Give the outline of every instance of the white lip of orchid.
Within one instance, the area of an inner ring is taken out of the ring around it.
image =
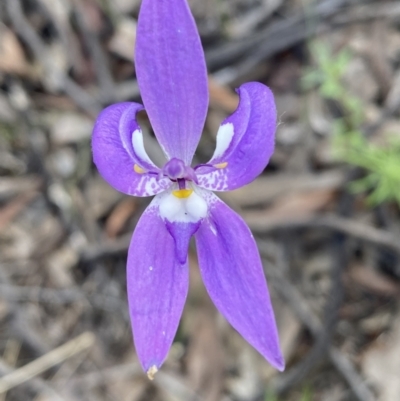
[[[159,212],[161,217],[165,220],[167,220],[172,223],[196,223],[207,216],[208,209],[207,202],[197,192],[194,184],[188,184],[193,188],[180,189],[172,188],[159,195]]]

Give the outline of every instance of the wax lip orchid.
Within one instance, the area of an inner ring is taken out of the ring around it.
[[[120,103],[109,106],[100,114],[95,124],[92,141],[94,162],[103,178],[118,191],[135,196],[155,196],[137,224],[129,248],[127,266],[127,291],[135,347],[142,366],[151,378],[163,363],[176,333],[188,291],[188,249],[191,236],[195,237],[200,269],[205,286],[215,305],[235,329],[277,369],[284,370],[284,361],[280,349],[276,323],[260,258],[254,238],[244,221],[211,191],[233,190],[251,182],[264,170],[274,149],[274,137],[276,126],[276,109],[271,91],[261,83],[252,82],[242,85],[237,91],[240,98],[237,110],[222,123],[218,132],[215,153],[209,162],[192,168],[191,161],[203,129],[208,106],[208,90],[205,60],[198,32],[186,0],[143,0],[139,15],[135,56],[136,74],[144,105],[157,138],[168,160],[161,169],[150,160],[145,150],[141,130],[135,116],[144,107],[136,103]]]

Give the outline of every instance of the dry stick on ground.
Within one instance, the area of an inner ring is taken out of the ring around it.
[[[41,394],[46,394],[51,396],[52,401],[66,401],[64,397],[57,393],[55,389],[54,389],[47,383],[43,380],[36,377],[24,384],[30,390],[36,393]],[[7,365],[4,361],[0,359],[0,375],[6,375],[12,373],[13,369]]]
[[[400,241],[397,236],[384,230],[373,227],[363,223],[358,222],[352,219],[343,218],[335,215],[330,215],[315,217],[315,216],[289,220],[280,218],[275,220],[271,219],[267,220],[263,218],[262,214],[254,214],[244,212],[243,217],[254,233],[266,234],[278,231],[315,228],[331,230],[342,233],[354,238],[371,244],[371,245],[388,248],[400,254]]]
[[[39,194],[39,191],[33,190],[21,194],[16,197],[5,206],[2,208],[0,208],[0,231],[2,230],[27,207]]]
[[[100,94],[103,102],[106,103],[112,102],[115,98],[114,93],[115,88],[111,72],[110,73],[109,64],[98,39],[95,32],[91,29],[87,12],[81,3],[81,0],[73,0],[73,4],[75,9],[74,13],[81,32],[82,32],[88,49],[93,60],[93,65],[100,88]]]
[[[400,5],[394,2],[382,3],[380,4],[367,4],[353,7],[345,13],[341,13],[334,16],[332,20],[332,23],[337,26],[340,25],[346,25],[350,23],[359,22],[366,22],[377,19],[381,18],[390,19],[395,19],[399,17],[400,13]]]
[[[52,25],[56,32],[66,57],[67,57],[69,65],[75,71],[81,71],[84,63],[84,59],[78,48],[77,43],[78,39],[74,35],[72,27],[69,22],[68,6],[68,2],[64,2],[64,7],[65,14],[60,12],[59,7],[49,8],[47,0],[35,0],[35,4],[38,8],[39,13],[52,23]]]
[[[291,284],[284,276],[278,268],[273,268],[269,262],[271,276],[276,289],[282,297],[291,307],[295,312],[296,315],[310,331],[314,337],[319,338],[322,328],[322,326],[318,318],[309,307],[307,303],[299,292],[296,287]],[[329,358],[335,367],[345,379],[356,396],[359,401],[374,401],[375,397],[366,385],[362,377],[360,376],[351,362],[343,353],[331,345],[328,351]],[[261,241],[257,241],[262,255],[265,244]]]
[[[239,79],[252,70],[263,61],[277,53],[293,46],[314,35],[316,28],[310,29],[309,21],[323,21],[326,28],[326,21],[341,10],[343,6],[347,4],[350,0],[327,0],[313,7],[306,16],[303,10],[297,14],[281,21],[270,24],[264,29],[238,41],[228,44],[224,44],[206,52],[207,64],[211,70],[221,69],[215,75],[216,80],[221,83],[231,83]],[[238,60],[238,64],[233,64]]]
[[[14,303],[10,303],[8,308],[7,325],[13,333],[14,337],[18,338],[35,356],[38,356],[49,351],[49,347],[45,342],[42,335],[30,324],[32,319],[27,315],[26,311]],[[0,267],[0,279],[2,283],[6,285],[11,284]]]
[[[378,120],[378,121],[365,128],[365,135],[368,137],[372,136],[378,129],[382,127],[384,123],[395,115],[399,113],[400,107],[400,72],[399,70],[393,80],[392,87],[388,94],[387,98],[385,100],[384,107]]]
[[[131,239],[133,233],[129,233],[119,237],[115,240],[109,241],[105,241],[101,243],[88,246],[82,252],[80,256],[80,260],[82,263],[93,262],[106,257],[110,257],[121,254],[126,253],[128,249]]]
[[[254,31],[256,27],[267,20],[284,2],[284,0],[264,0],[258,5],[256,5],[252,8],[245,14],[241,14],[233,18],[227,23],[225,28],[228,33],[232,36],[237,37],[242,37],[249,33]]]
[[[285,393],[295,385],[301,382],[324,356],[329,350],[329,348],[337,321],[337,312],[341,303],[343,292],[341,281],[341,276],[345,263],[341,264],[339,262],[342,258],[342,248],[345,243],[334,237],[334,243],[333,250],[341,253],[335,253],[333,265],[331,271],[331,287],[327,299],[326,305],[324,309],[324,322],[316,336],[314,345],[308,354],[296,365],[286,372],[280,377],[275,389],[278,395]],[[336,234],[335,237],[342,236],[341,234]]]
[[[239,41],[224,45],[224,48],[211,49],[207,54],[207,58],[210,68],[220,67],[220,70],[215,72],[216,80],[221,83],[229,84],[241,79],[259,65],[262,61],[311,37],[317,32],[323,32],[345,24],[349,24],[358,21],[365,22],[369,20],[385,17],[390,11],[390,5],[380,5],[368,10],[371,5],[351,7],[349,13],[338,12],[350,1],[342,0],[329,0],[316,6],[306,14],[302,13],[291,17],[285,20],[273,23],[263,30]],[[399,7],[395,7],[390,16],[396,18],[399,12]],[[310,24],[317,22],[314,28],[310,30]],[[230,61],[226,61],[221,55],[226,55]]]
[[[85,389],[91,389],[102,384],[107,381],[124,380],[132,380],[138,377],[143,377],[144,375],[143,370],[138,361],[137,362],[119,365],[104,369],[93,372],[85,373],[79,376],[75,376],[72,380],[74,384],[78,386],[81,385],[85,387]]]
[[[73,288],[58,289],[30,286],[15,286],[13,285],[0,283],[0,293],[2,298],[10,302],[32,302],[49,303],[59,305],[63,305],[82,301],[90,304],[97,309],[115,313],[119,312],[125,321],[129,321],[129,317],[126,308],[126,303],[119,298],[100,294],[92,294],[86,293],[77,287]]]
[[[328,352],[338,320],[338,310],[342,302],[344,291],[342,280],[342,274],[348,264],[348,237],[342,233],[336,232],[332,235],[331,258],[332,262],[330,278],[330,290],[328,294],[324,312],[324,321],[319,333],[316,337],[315,343],[310,351],[305,358],[301,360],[298,364],[282,377],[281,383],[277,386],[277,392],[282,393],[305,378],[311,370],[322,358]],[[337,208],[338,214],[344,217],[350,216],[353,209],[354,197],[346,192],[342,192]]]
[[[214,70],[219,67],[228,66],[240,58],[245,58],[256,51],[261,60],[288,48],[300,42],[313,33],[312,31],[307,31],[307,20],[319,20],[328,18],[337,13],[350,0],[327,0],[316,6],[305,16],[303,10],[295,15],[278,22],[273,23],[269,25],[264,29],[247,37],[232,43],[224,43],[206,52],[207,63],[210,69]]]
[[[100,109],[99,103],[75,82],[62,71],[55,66],[52,62],[45,45],[32,27],[23,13],[20,0],[6,0],[6,4],[9,17],[14,27],[17,32],[32,51],[36,60],[42,63],[46,77],[45,81],[48,87],[54,91],[61,90],[73,99],[75,103],[93,117],[97,115]]]
[[[165,391],[169,393],[179,400],[192,401],[201,401],[204,399],[199,395],[197,394],[191,389],[181,380],[177,378],[173,375],[165,371],[158,371],[155,381],[156,384]]]
[[[53,350],[31,362],[11,372],[0,378],[0,393],[3,393],[35,377],[54,366],[55,366],[69,358],[91,347],[95,341],[95,337],[93,333],[89,332],[85,332],[72,340]]]
[[[263,219],[262,213],[245,212],[241,214],[254,233],[269,234],[279,231],[286,230],[293,230],[314,228],[323,229],[344,233],[349,236],[376,246],[388,248],[400,254],[400,240],[394,235],[386,231],[349,219],[331,215],[316,217],[315,216],[289,220],[280,218],[275,220],[269,219]],[[116,255],[126,253],[128,249],[132,234],[128,233],[112,241],[108,241],[89,246],[83,250],[80,256],[81,262],[92,262],[99,259]]]

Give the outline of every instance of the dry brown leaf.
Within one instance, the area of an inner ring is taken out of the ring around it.
[[[109,43],[109,49],[116,54],[130,62],[132,61],[133,53],[132,49],[136,48],[135,47],[136,37],[136,21],[132,18],[124,18],[119,21],[115,32]]]
[[[25,209],[25,207],[39,195],[39,191],[33,190],[20,195],[10,202],[4,207],[0,211],[0,230],[6,227],[13,219],[17,217],[20,212]]]
[[[210,104],[215,107],[220,108],[228,113],[233,113],[236,109],[238,105],[239,100],[238,95],[229,88],[220,84],[214,80],[210,75],[209,80]]]
[[[400,372],[400,316],[397,316],[390,334],[386,336],[379,337],[372,347],[364,353],[362,360],[362,369],[365,375],[368,379],[375,387],[379,394],[376,401],[398,401],[400,393],[400,382],[399,378]]]
[[[245,211],[241,213],[246,222],[253,228],[262,228],[265,224],[269,225],[272,221],[281,220],[288,221],[311,216],[324,208],[336,198],[336,190],[330,189],[322,189],[311,191],[298,193],[291,196],[283,196],[279,198],[268,209]]]
[[[109,238],[114,238],[121,232],[130,216],[134,214],[137,209],[137,201],[133,198],[123,198],[113,210],[107,220],[105,228],[106,233]]]
[[[188,308],[190,308],[190,302],[196,301],[196,313],[192,314],[184,313],[184,329],[189,333],[190,339],[186,357],[187,365],[188,377],[191,389],[198,393],[204,401],[219,401],[221,398],[221,394],[223,386],[223,375],[224,363],[217,323],[216,322],[216,310],[208,296],[202,281],[197,260],[194,253],[190,251],[189,255],[190,277],[190,296]]]
[[[269,202],[279,197],[294,198],[300,193],[305,191],[324,190],[331,190],[338,189],[344,183],[345,177],[344,171],[340,170],[335,170],[317,174],[299,174],[295,175],[281,174],[276,174],[272,176],[263,176],[259,177],[254,181],[248,185],[239,189],[229,192],[219,194],[222,198],[235,203],[241,206],[249,206],[261,204]]]
[[[190,343],[187,352],[187,365],[190,387],[200,394],[204,401],[216,401],[220,400],[223,384],[223,361],[221,353],[221,346],[215,322],[215,314],[212,305],[197,309],[195,320],[191,326]]]
[[[400,295],[400,283],[395,282],[376,270],[359,265],[355,265],[350,268],[348,273],[349,277],[355,282],[374,294],[384,296],[396,296]]]
[[[58,145],[62,145],[81,142],[90,139],[93,126],[92,120],[86,116],[80,113],[68,112],[60,115],[55,113],[49,116],[51,137],[53,142]]]
[[[4,25],[0,23],[0,71],[12,74],[26,75],[30,69],[29,68],[22,48],[18,40],[12,31],[10,30]]]

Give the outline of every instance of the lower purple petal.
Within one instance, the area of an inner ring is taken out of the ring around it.
[[[136,351],[143,368],[150,375],[156,372],[165,360],[177,330],[188,291],[188,268],[187,261],[181,264],[176,257],[174,240],[167,230],[165,224],[159,215],[157,196],[141,217],[134,232],[129,249],[127,268],[127,288],[130,314]]]
[[[275,367],[282,372],[285,364],[280,348],[278,334],[273,310],[258,250],[252,234],[247,226],[239,216],[215,196],[210,194],[209,201],[209,216],[203,222],[195,235],[200,268],[204,283],[211,298],[218,309],[236,330]]]

